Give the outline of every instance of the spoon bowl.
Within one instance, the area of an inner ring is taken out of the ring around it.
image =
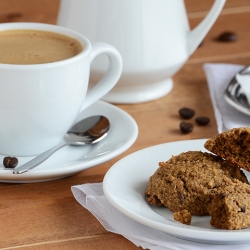
[[[73,145],[80,146],[88,144],[93,144],[98,142],[103,139],[107,135],[110,125],[109,121],[106,117],[102,116],[91,116],[80,121],[71,127],[65,135],[64,138],[64,142],[61,143],[37,156],[23,165],[15,167],[13,170],[13,174],[21,174],[26,172],[31,169],[35,168],[51,156],[55,152],[61,148],[67,145]]]
[[[238,81],[236,77],[238,74],[238,76],[242,76],[249,75],[249,66],[242,70],[232,78],[227,87],[224,93],[224,97],[226,102],[233,107],[243,113],[250,115],[250,104],[246,94],[243,89],[241,85]]]
[[[73,145],[78,145],[93,144],[98,142],[104,138],[107,134],[110,125],[109,121],[106,117],[102,116],[92,116],[87,118],[80,121],[71,127],[66,134],[65,133],[64,139],[68,144]]]

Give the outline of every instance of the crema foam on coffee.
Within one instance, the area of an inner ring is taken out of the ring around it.
[[[40,64],[54,62],[64,60],[73,57],[81,52],[83,48],[80,42],[73,38],[63,35],[57,33],[37,30],[8,30],[0,32],[0,63],[9,64]]]

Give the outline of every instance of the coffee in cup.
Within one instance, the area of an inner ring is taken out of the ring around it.
[[[52,32],[37,30],[7,30],[0,32],[0,63],[11,64],[39,64],[46,63],[55,62],[67,59],[75,56],[81,52],[83,48],[80,42],[74,38],[60,34]]]

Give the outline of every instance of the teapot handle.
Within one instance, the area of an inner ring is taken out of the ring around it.
[[[209,12],[199,25],[196,27],[189,33],[187,41],[187,49],[189,57],[192,54],[202,41],[216,20],[220,13],[226,1],[227,0],[216,0],[213,5],[210,11]]]

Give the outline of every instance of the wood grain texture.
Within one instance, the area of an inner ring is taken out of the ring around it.
[[[204,13],[208,11],[210,9],[214,2],[214,0],[198,1],[200,0],[185,0],[184,3],[185,1],[187,11],[189,14],[194,13],[195,15],[199,15],[200,13]],[[233,0],[227,0],[224,6],[222,13],[223,14],[229,10],[232,10],[233,12],[237,11],[237,9],[241,8],[244,12],[244,9],[249,8],[250,4],[250,0],[239,0],[241,1]]]
[[[250,13],[245,13],[235,14],[221,15],[217,20],[211,29],[206,36],[203,42],[202,46],[200,46],[190,58],[187,63],[212,62],[218,62],[222,60],[229,60],[237,58],[249,58],[250,54],[250,43],[248,42],[250,35],[250,29],[247,27],[250,22]],[[237,42],[218,42],[217,39],[219,35],[226,31],[230,31],[236,33],[238,38]],[[192,29],[202,20],[200,18],[190,19],[190,25]]]
[[[60,0],[0,0],[0,22],[38,22],[56,24],[57,16],[60,4]]]
[[[130,249],[138,249],[135,245],[121,236],[107,232],[94,216],[77,203],[71,192],[71,186],[85,183],[102,182],[106,172],[118,160],[131,153],[149,146],[167,142],[211,137],[217,134],[217,127],[205,76],[202,66],[205,62],[231,63],[247,65],[250,61],[250,45],[249,41],[250,33],[249,25],[250,21],[250,0],[228,0],[220,16],[204,40],[203,44],[198,48],[179,72],[173,77],[174,83],[173,89],[166,97],[147,103],[131,105],[116,105],[131,115],[137,123],[139,128],[139,135],[133,146],[121,155],[109,161],[70,177],[49,182],[29,184],[8,184],[0,183],[0,219],[1,223],[0,234],[0,248],[11,249],[37,250],[44,249],[88,249],[92,250],[115,249],[121,250]],[[0,0],[0,22],[25,21],[32,21],[48,23],[56,23],[60,0]],[[197,115],[204,115],[210,117],[211,121],[209,125],[204,127],[195,125],[193,132],[185,135],[180,132],[179,127],[181,120],[178,114],[178,110],[185,106],[195,109]],[[213,1],[186,0],[191,29],[195,27],[202,19],[211,6]],[[216,41],[216,37],[225,30],[230,30],[236,32],[238,36],[238,41],[234,43],[220,43]]]

